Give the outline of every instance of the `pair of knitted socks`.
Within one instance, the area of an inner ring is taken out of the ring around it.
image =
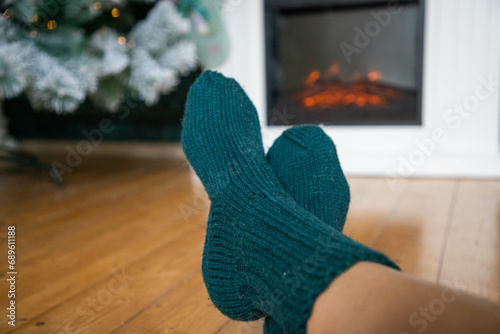
[[[263,147],[258,117],[255,108],[242,89],[235,81],[214,72],[206,71],[193,85],[189,93],[183,125],[182,143],[185,154],[204,185],[211,201],[202,265],[204,281],[212,302],[224,314],[234,320],[249,321],[267,317],[265,333],[305,333],[306,325],[316,299],[334,279],[360,261],[372,261],[396,268],[395,264],[384,255],[356,242],[341,233],[349,202],[349,189],[339,164],[333,143],[318,127],[310,126],[297,127],[287,131],[276,141],[266,157]]]

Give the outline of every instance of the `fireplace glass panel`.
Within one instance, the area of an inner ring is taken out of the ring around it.
[[[324,7],[299,9],[293,8],[269,9],[267,20],[268,48],[268,125],[313,124],[366,125],[421,124],[421,105],[422,57],[420,7],[418,3],[401,5],[397,14],[390,13],[387,6]]]

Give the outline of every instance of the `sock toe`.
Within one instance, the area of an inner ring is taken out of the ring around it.
[[[342,232],[350,201],[350,195],[349,186],[341,168],[335,145],[320,127],[311,125],[292,127],[285,131],[274,143],[267,155],[267,161],[285,189],[294,199],[298,204],[312,213],[326,223],[334,226],[338,231]]]
[[[208,194],[211,198],[224,189],[234,176],[251,161],[258,160],[265,162],[265,155],[262,144],[262,139],[259,120],[255,108],[240,85],[234,80],[212,71],[205,71],[196,81],[190,89],[187,100],[181,140],[183,149],[189,161],[203,183]]]

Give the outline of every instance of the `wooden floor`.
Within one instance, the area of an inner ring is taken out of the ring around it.
[[[199,182],[189,169],[177,146],[173,147],[172,154],[166,153],[159,157],[127,158],[96,153],[84,158],[82,163],[64,176],[65,186],[60,189],[54,187],[45,175],[2,167],[0,173],[0,260],[1,333],[254,333],[261,333],[262,323],[234,323],[223,316],[212,306],[202,281],[200,264],[209,203]],[[388,254],[407,272],[427,280],[453,286],[500,303],[500,181],[405,179],[393,190],[384,179],[366,178],[351,178],[352,201],[345,232],[355,239]],[[6,238],[8,224],[17,227],[17,241],[16,328],[8,326],[5,315],[7,290]],[[65,162],[65,154],[43,154],[46,161]]]

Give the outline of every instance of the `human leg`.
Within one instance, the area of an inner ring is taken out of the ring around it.
[[[333,279],[360,261],[373,261],[397,268],[387,257],[352,240],[299,206],[283,188],[265,159],[260,132],[260,127],[255,109],[239,85],[217,73],[207,72],[192,86],[188,99],[182,137],[182,144],[187,157],[203,183],[212,203],[210,212],[202,265],[204,280],[211,299],[224,314],[236,320],[251,320],[271,315],[287,333],[303,333],[316,297],[325,290]]]
[[[477,334],[500,333],[500,306],[474,297],[467,294],[415,278],[411,276],[374,263],[360,262],[340,276],[319,296],[314,305],[312,314],[308,321],[307,334],[378,334],[382,333],[403,334],[424,333],[428,334],[455,333],[472,333]]]

